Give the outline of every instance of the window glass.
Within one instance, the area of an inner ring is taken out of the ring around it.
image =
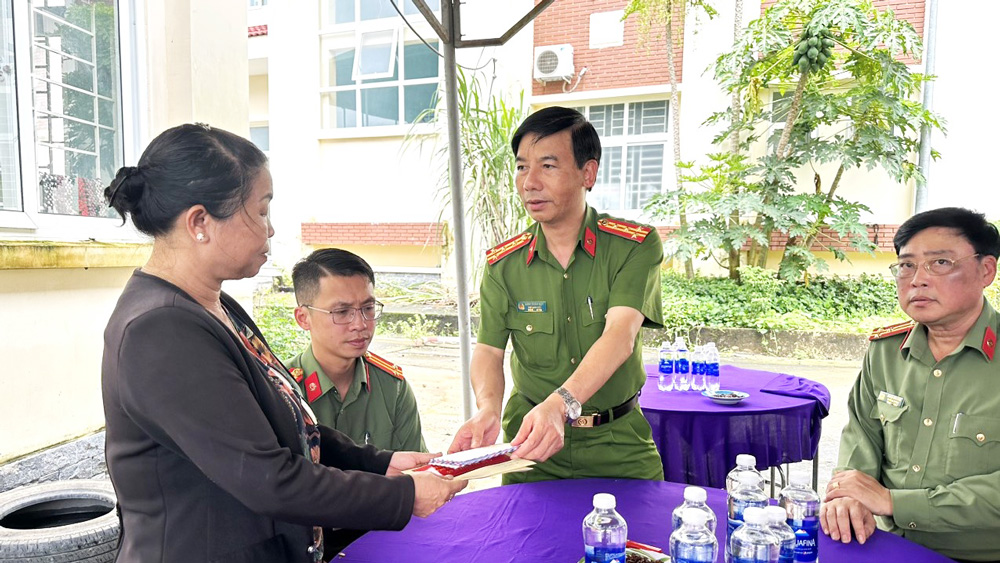
[[[416,6],[412,0],[405,0],[404,13],[408,15],[413,14],[419,14],[419,11]],[[426,0],[425,3],[432,11],[436,12],[440,12],[440,0]]]
[[[393,30],[381,30],[381,31],[361,33],[359,49],[356,55],[356,78],[361,78],[373,76],[381,78],[393,72],[395,59],[396,35]]]
[[[361,0],[360,5],[360,20],[368,20],[394,17],[398,17],[398,14],[393,7],[389,0]]]
[[[13,25],[10,1],[0,1],[0,210],[23,210],[21,196],[21,187],[15,75],[13,65],[14,58],[13,39]]]
[[[394,87],[386,88],[371,88],[361,90],[362,118],[361,126],[374,126],[395,125],[399,123],[399,110],[398,89]]]
[[[418,85],[404,86],[404,118],[406,123],[414,123],[423,111],[436,105],[437,84],[422,84]],[[420,122],[427,122],[432,119],[432,115],[428,114],[420,118]]]
[[[619,136],[623,134],[624,126],[624,116],[625,104],[608,105],[592,106],[589,113],[589,119],[601,137]]]
[[[334,81],[333,84],[337,86],[354,84],[354,81],[352,77],[355,53],[355,49],[342,49],[334,51],[332,59]]]
[[[404,49],[404,53],[405,79],[411,79],[430,78],[438,76],[438,70],[439,58],[437,54],[421,42],[405,44]],[[428,42],[434,49],[438,49],[438,42]]]
[[[660,193],[662,189],[664,144],[659,144],[653,145],[629,146],[628,155],[626,187],[626,205],[628,209],[642,209],[654,195]]]
[[[602,211],[613,212],[641,210],[655,194],[660,193],[673,177],[664,177],[665,166],[664,159],[669,141],[668,132],[669,102],[665,100],[600,105],[580,109],[591,121],[601,138],[603,153],[596,182],[587,199],[596,208]]]
[[[269,151],[269,126],[251,126],[249,130],[250,135],[250,139],[261,151]]]
[[[632,104],[630,113],[629,134],[636,135],[658,133],[665,133],[667,130],[667,101],[656,101],[654,102],[642,102]]]
[[[622,147],[612,147],[603,147],[601,161],[598,171],[598,175],[595,185],[588,198],[593,206],[601,211],[621,209],[621,161]]]
[[[119,61],[115,6],[113,0],[67,0],[48,6],[44,0],[30,2],[33,22],[31,42],[33,101],[36,138],[35,146],[41,213],[93,216],[115,216],[103,200],[103,189],[113,178],[122,161],[119,91]]]

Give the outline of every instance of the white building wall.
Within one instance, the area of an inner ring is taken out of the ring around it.
[[[947,119],[947,136],[935,131],[931,145],[941,153],[941,158],[930,165],[928,201],[930,208],[949,206],[964,206],[986,213],[991,220],[1000,219],[1000,187],[991,169],[997,158],[995,142],[991,142],[1000,127],[1000,115],[996,110],[996,88],[990,77],[993,73],[986,61],[995,48],[995,24],[1000,18],[1000,3],[990,0],[938,0],[937,51],[935,74],[938,76],[934,91],[934,109]]]

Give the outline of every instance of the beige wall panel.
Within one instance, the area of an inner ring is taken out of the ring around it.
[[[3,391],[0,396],[0,462],[103,428],[104,420],[100,384],[104,328],[123,288],[133,268],[91,268],[66,270],[0,270],[0,309],[3,313],[0,325],[0,355],[4,356]]]

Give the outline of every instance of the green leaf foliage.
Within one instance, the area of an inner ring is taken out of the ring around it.
[[[791,281],[778,277],[775,271],[743,266],[739,282],[726,278],[698,277],[691,281],[673,273],[662,276],[664,324],[668,329],[685,329],[702,326],[746,328],[761,330],[826,330],[861,333],[904,318],[897,305],[894,281],[885,277],[864,275],[856,277],[822,276],[813,277],[808,284],[800,281]]]

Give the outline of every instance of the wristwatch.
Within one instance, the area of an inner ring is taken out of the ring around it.
[[[571,424],[581,415],[582,407],[581,403],[567,390],[560,386],[554,392],[561,397],[566,407],[566,422]]]

